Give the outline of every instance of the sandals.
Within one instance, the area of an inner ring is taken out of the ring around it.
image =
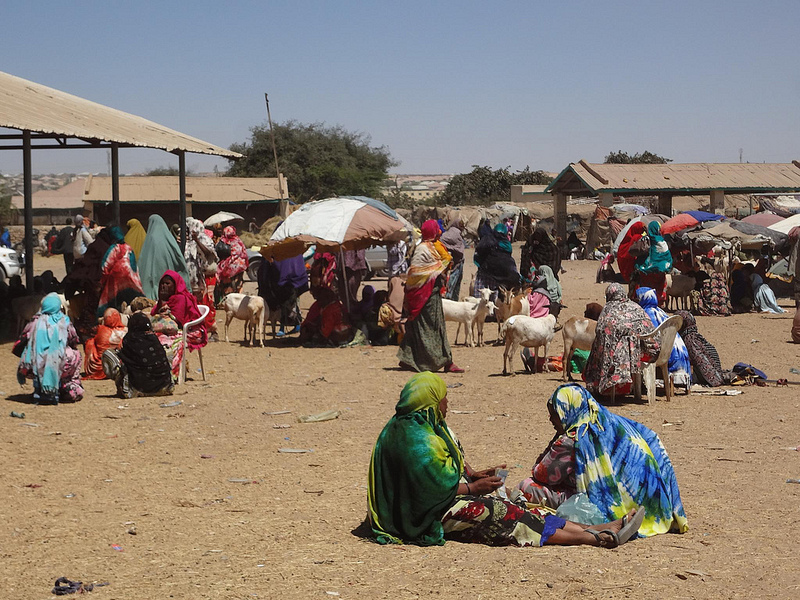
[[[585,531],[592,534],[597,541],[599,546],[605,548],[615,548],[627,542],[636,536],[645,516],[645,511],[644,507],[640,507],[629,520],[626,514],[622,519],[622,527],[618,533],[607,529],[599,531],[587,529]],[[601,538],[601,534],[609,535],[612,539]]]

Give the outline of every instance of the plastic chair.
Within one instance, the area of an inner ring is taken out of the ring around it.
[[[648,405],[655,399],[655,391],[656,367],[660,367],[663,376],[666,401],[670,401],[673,394],[673,378],[668,369],[668,361],[673,348],[676,335],[683,323],[683,319],[678,315],[674,315],[664,320],[654,331],[638,337],[642,341],[659,337],[661,345],[659,354],[654,361],[645,365],[641,375],[635,378],[636,392],[636,397],[641,399],[641,385],[643,379],[647,390]],[[687,395],[690,389],[687,385]]]
[[[186,364],[188,360],[187,337],[189,329],[204,322],[210,311],[209,307],[198,303],[198,308],[201,316],[184,324],[183,329],[182,338],[183,350],[184,352],[180,367],[178,382],[179,385],[185,383],[186,377]],[[201,348],[197,349],[203,381],[206,379]]]

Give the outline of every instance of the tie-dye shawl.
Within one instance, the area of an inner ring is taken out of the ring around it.
[[[578,492],[587,494],[591,500],[609,520],[620,518],[633,508],[644,506],[647,514],[638,534],[645,537],[670,531],[684,533],[688,527],[676,479],[671,462],[657,434],[638,422],[616,415],[598,403],[586,389],[577,384],[561,385],[554,393],[550,402],[555,409],[568,435],[575,439],[576,483]]]
[[[371,458],[369,474],[368,501],[370,523],[379,543],[412,543],[420,545],[444,545],[444,534],[440,519],[453,503],[464,466],[463,453],[457,441],[442,417],[439,407],[440,400],[445,397],[447,390],[443,379],[429,372],[422,372],[412,377],[404,387],[394,414],[377,439]]]

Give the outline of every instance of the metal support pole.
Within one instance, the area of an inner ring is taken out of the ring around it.
[[[112,187],[112,206],[113,224],[119,226],[121,222],[120,209],[119,175],[119,145],[116,143],[112,143],[111,148],[111,165]]]
[[[186,220],[187,216],[186,205],[186,176],[185,153],[184,151],[178,151],[179,165],[179,180],[180,212],[180,220],[179,224],[180,236],[180,245],[182,253],[185,249],[186,245]]]
[[[34,274],[33,253],[34,249],[33,244],[33,224],[32,201],[32,183],[31,132],[28,130],[23,130],[23,160],[24,182],[24,224],[25,272],[25,284],[29,292],[33,293],[33,278]]]

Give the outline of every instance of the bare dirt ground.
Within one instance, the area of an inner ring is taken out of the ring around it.
[[[30,385],[22,390],[15,380],[16,361],[9,344],[0,345],[0,457],[4,471],[0,517],[0,588],[6,598],[47,598],[57,576],[108,583],[90,594],[93,599],[220,598],[420,598],[440,595],[455,598],[697,598],[798,597],[800,584],[794,547],[800,533],[800,485],[786,484],[786,478],[800,478],[800,453],[787,448],[798,446],[798,387],[745,388],[741,396],[681,396],[651,405],[623,402],[612,409],[658,431],[674,463],[691,530],[684,535],[663,535],[608,550],[588,547],[494,548],[448,542],[444,547],[381,547],[353,533],[365,517],[367,470],[372,444],[390,416],[408,374],[396,369],[395,348],[303,349],[270,339],[266,349],[241,346],[242,324],[236,321],[232,343],[211,343],[204,352],[208,381],[201,380],[195,355],[190,364],[193,377],[174,397],[119,400],[110,381],[86,381],[87,395],[80,403],[41,407],[30,404]],[[477,411],[448,417],[476,468],[508,462],[510,483],[521,480],[553,433],[543,404],[561,380],[558,373],[502,377],[502,347],[468,348],[454,347],[455,361],[469,372],[443,375],[448,384],[463,384],[449,391],[451,409]],[[797,347],[788,343],[792,312],[782,317],[752,314],[721,318],[698,318],[700,330],[717,346],[725,367],[744,360],[764,369],[771,378],[800,379],[788,369],[800,365]],[[586,301],[602,301],[604,286],[593,283],[597,262],[565,262],[563,319],[582,312]],[[300,425],[296,417],[329,409],[341,410],[338,420]],[[50,267],[63,277],[63,266],[56,257],[37,261],[37,273]],[[279,454],[279,448],[314,449],[306,454]],[[11,411],[25,411],[25,420],[8,417]],[[176,400],[183,404],[163,409],[158,404]],[[487,339],[495,338],[496,325],[488,324]],[[549,354],[561,354],[559,336]]]

